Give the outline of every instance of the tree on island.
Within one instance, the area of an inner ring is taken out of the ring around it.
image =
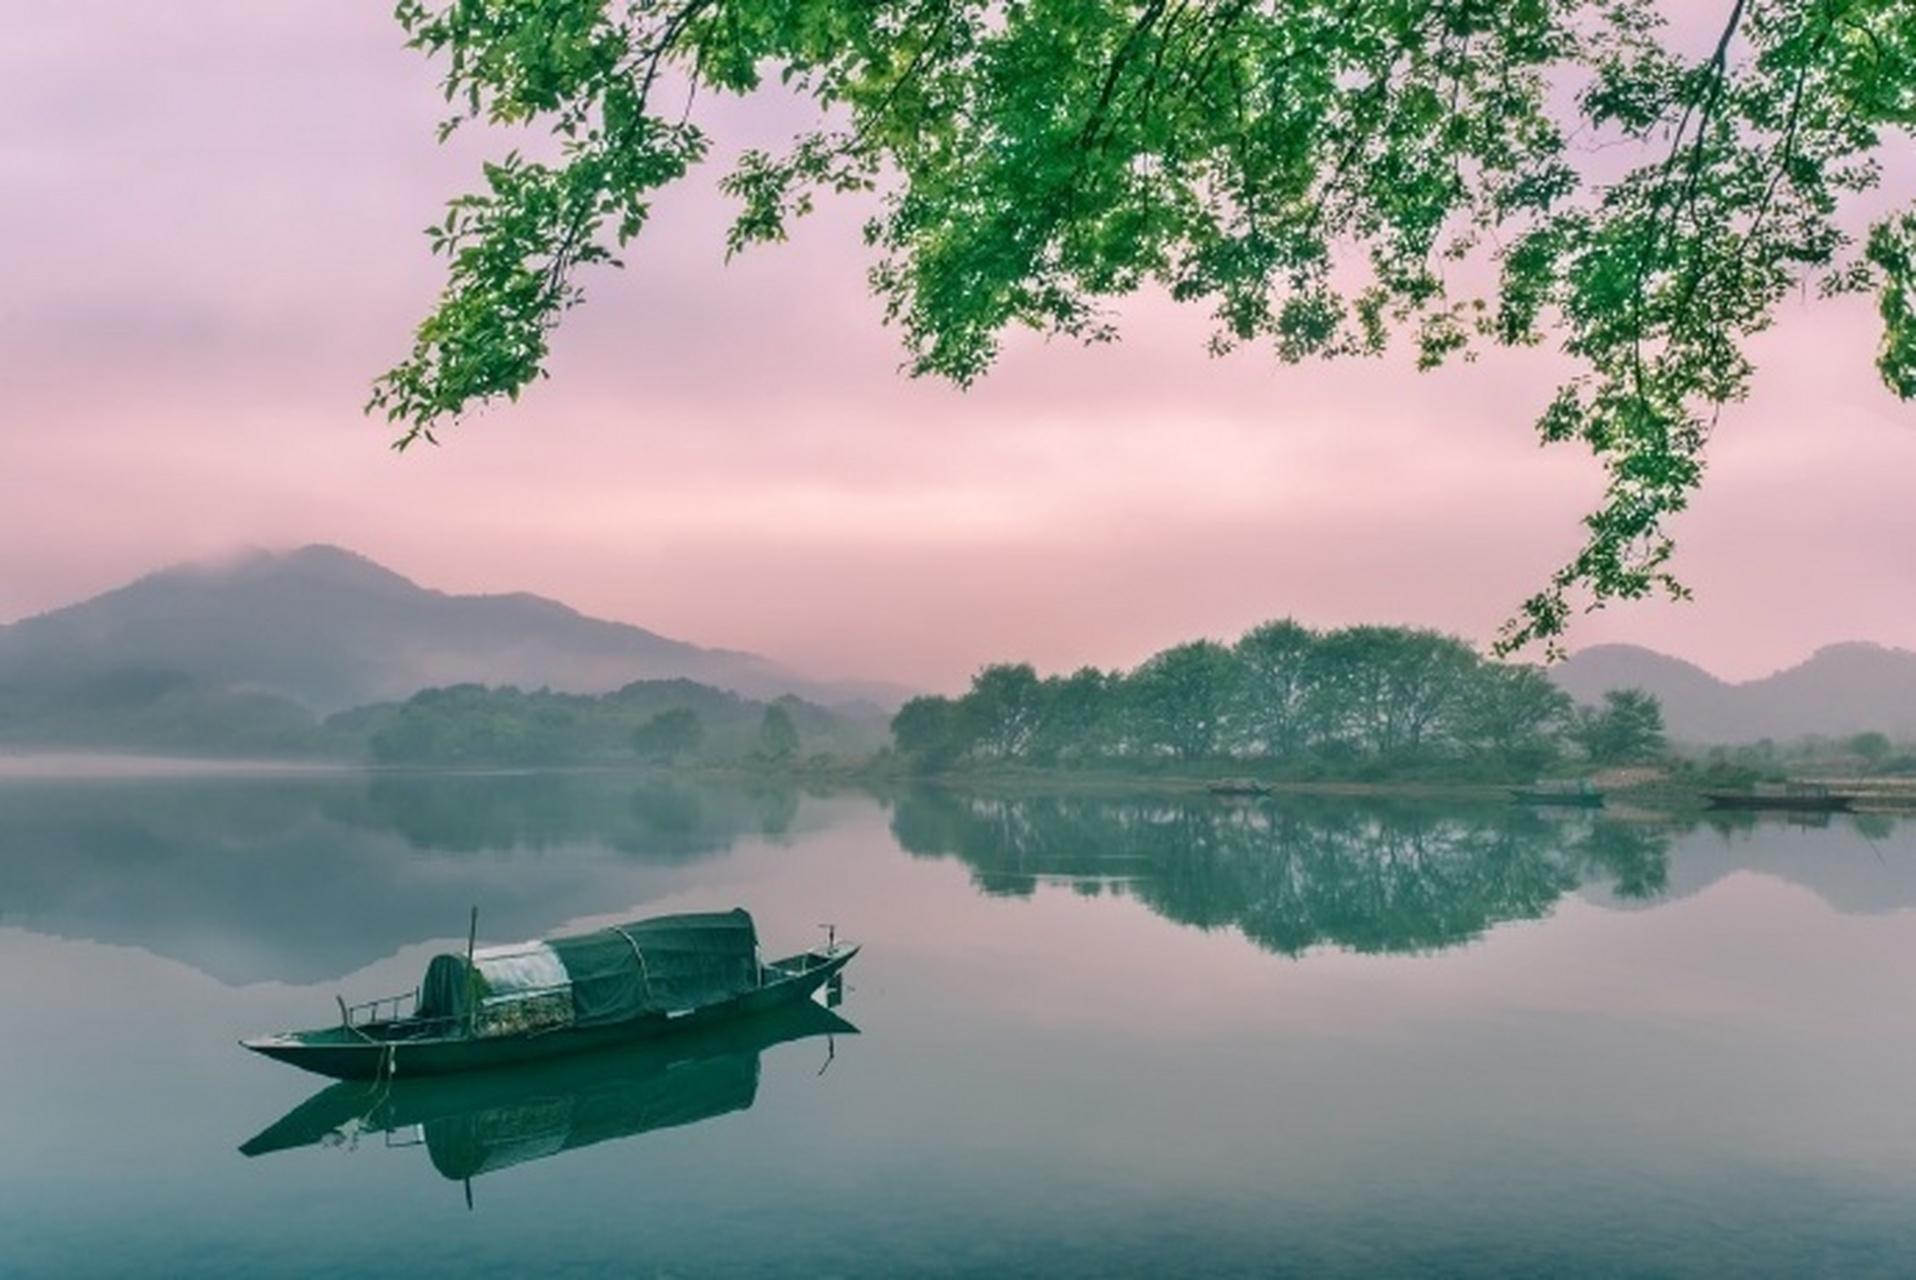
[[[781,703],[773,702],[766,705],[760,721],[758,751],[763,759],[776,763],[787,763],[798,754],[800,743],[799,734],[790,712]]]
[[[1256,627],[1231,647],[1204,640],[1171,646],[1126,673],[1082,669],[1068,677],[1039,677],[1028,664],[998,664],[982,669],[961,697],[925,696],[907,701],[891,722],[896,751],[923,772],[1004,764],[1052,767],[1250,764],[1296,776],[1383,776],[1395,770],[1436,770],[1445,776],[1533,777],[1560,760],[1573,721],[1571,700],[1537,667],[1483,659],[1461,640],[1426,630],[1361,625],[1320,634],[1287,619]]]
[[[1865,761],[1872,769],[1880,767],[1894,751],[1894,746],[1885,734],[1875,731],[1868,731],[1851,736],[1846,743],[1848,750]]]
[[[1605,693],[1602,709],[1581,708],[1571,734],[1595,765],[1616,765],[1652,762],[1662,756],[1667,746],[1659,701],[1643,689],[1614,689]]]
[[[1027,754],[1043,723],[1044,690],[1031,664],[997,664],[985,668],[975,676],[967,700],[974,737],[974,752],[999,758],[1018,758]]]
[[[1308,733],[1308,693],[1311,686],[1310,662],[1316,636],[1288,617],[1258,626],[1241,637],[1232,649],[1240,668],[1239,684],[1242,707],[1232,728],[1239,744],[1260,747],[1274,754],[1285,755],[1295,751]]]
[[[1213,756],[1226,731],[1236,679],[1230,651],[1212,641],[1195,641],[1163,650],[1143,663],[1124,683],[1125,707],[1128,714],[1127,735],[1146,754],[1165,754],[1185,762]]]
[[[576,762],[581,753],[576,710],[540,694],[528,694],[515,687],[489,688],[473,682],[419,691],[401,705],[387,709],[368,740],[369,755],[379,764],[562,766]]]
[[[1745,397],[1754,371],[1745,349],[1787,296],[1874,293],[1881,316],[1880,376],[1896,395],[1916,398],[1916,209],[1863,210],[1887,168],[1907,178],[1916,113],[1916,31],[1907,0],[1723,0],[1698,54],[1680,52],[1655,0],[1243,0],[1203,5],[1111,0],[1007,5],[996,0],[400,0],[395,15],[417,49],[445,58],[446,134],[466,120],[551,131],[557,145],[486,165],[484,190],[454,199],[431,241],[448,262],[448,286],[405,359],[376,382],[370,403],[415,442],[479,402],[516,395],[545,370],[551,328],[581,297],[578,268],[607,263],[644,228],[653,194],[683,179],[713,145],[694,115],[705,96],[765,94],[816,112],[783,153],[747,149],[718,185],[739,203],[727,251],[779,240],[821,193],[875,192],[870,281],[904,338],[910,370],[968,384],[989,370],[1008,326],[1102,342],[1116,336],[1110,301],[1147,288],[1211,308],[1214,352],[1261,341],[1284,360],[1377,354],[1404,334],[1421,368],[1553,338],[1573,369],[1535,424],[1546,442],[1580,441],[1603,465],[1608,483],[1580,549],[1505,627],[1506,647],[1561,635],[1572,601],[1682,594],[1665,525],[1701,484],[1706,444],[1723,406]]]
[[[656,713],[632,732],[633,750],[643,759],[659,763],[672,764],[679,758],[696,752],[703,742],[704,726],[698,714],[689,708],[677,707]]]
[[[1558,742],[1575,720],[1575,703],[1569,694],[1556,686],[1542,670],[1528,665],[1487,664],[1465,713],[1461,736],[1501,762],[1512,777],[1533,776],[1545,772],[1561,753]]]

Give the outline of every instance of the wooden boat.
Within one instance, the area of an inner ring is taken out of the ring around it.
[[[1759,784],[1747,790],[1705,791],[1703,797],[1709,806],[1722,809],[1755,809],[1803,812],[1830,812],[1850,809],[1856,797],[1852,794],[1833,791],[1827,784],[1804,782]]]
[[[1604,793],[1587,779],[1540,781],[1527,788],[1513,788],[1511,792],[1514,801],[1528,804],[1600,808],[1604,803]]]
[[[753,919],[743,910],[655,917],[574,936],[435,956],[416,991],[347,1007],[342,999],[338,1024],[242,1040],[245,1049],[338,1079],[384,1079],[474,1071],[602,1048],[763,1013],[807,998],[842,971],[859,948],[829,935],[825,946],[761,964]]]
[[[342,1081],[325,1087],[239,1147],[248,1158],[315,1145],[354,1146],[366,1136],[386,1136],[385,1145],[425,1145],[434,1168],[448,1179],[461,1180],[595,1144],[690,1124],[752,1107],[758,1090],[761,1054],[775,1046],[804,1039],[858,1034],[857,1027],[815,1001],[807,1000],[758,1016],[597,1052],[542,1061],[511,1069],[384,1081]]]

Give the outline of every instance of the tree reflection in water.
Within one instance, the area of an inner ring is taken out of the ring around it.
[[[1667,884],[1669,836],[1657,829],[1585,811],[1545,814],[1514,806],[1457,807],[1366,798],[1286,797],[1229,803],[1208,795],[991,797],[925,789],[900,797],[891,826],[901,847],[919,856],[956,856],[970,867],[975,884],[988,894],[1025,895],[1042,883],[1069,883],[1085,893],[1122,892],[1173,921],[1206,929],[1232,925],[1260,947],[1292,957],[1326,944],[1368,954],[1431,951],[1470,941],[1501,922],[1544,917],[1564,895],[1590,884],[1606,883],[1618,897],[1655,898]]]

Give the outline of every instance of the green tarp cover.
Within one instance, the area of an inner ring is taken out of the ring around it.
[[[699,1007],[746,993],[758,985],[757,940],[751,916],[741,908],[726,912],[671,915],[612,926],[581,935],[475,951],[469,968],[463,955],[442,954],[432,959],[420,990],[419,1016],[471,1022],[482,1035],[566,1024],[589,1025],[620,1021],[650,1013],[675,1012]]]

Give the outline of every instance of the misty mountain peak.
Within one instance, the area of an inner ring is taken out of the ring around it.
[[[280,581],[356,591],[383,592],[415,592],[423,590],[410,580],[358,553],[331,544],[310,544],[293,550],[251,548],[226,556],[212,557],[168,567],[140,580],[135,586],[156,582],[172,585],[194,585],[204,589],[241,588]]]
[[[556,601],[524,592],[500,595],[453,595],[423,587],[363,556],[336,546],[317,544],[286,551],[249,550],[223,559],[173,566],[86,601],[0,629],[0,684],[51,680],[68,681],[119,670],[181,673],[213,685],[275,694],[322,714],[374,702],[400,700],[426,687],[468,682],[597,694],[638,681],[683,678],[756,698],[794,692],[820,702],[843,702],[859,691],[811,682],[757,655],[696,646],[630,625],[587,617]]]

